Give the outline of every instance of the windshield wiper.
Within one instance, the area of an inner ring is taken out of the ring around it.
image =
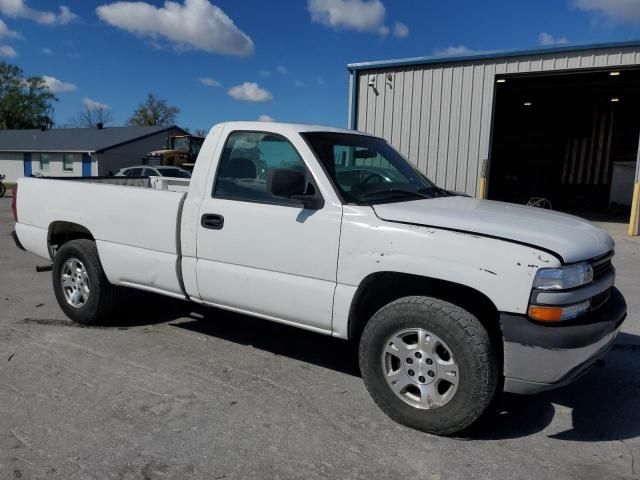
[[[388,188],[390,189],[380,190],[376,191],[367,193],[362,196],[365,198],[374,195],[389,193],[399,193],[408,194],[425,199],[432,199],[434,196],[430,195],[411,190],[407,190],[396,188]]]
[[[437,186],[432,186],[420,190],[425,191],[427,191],[434,192],[435,196],[455,196],[452,193],[444,189]]]

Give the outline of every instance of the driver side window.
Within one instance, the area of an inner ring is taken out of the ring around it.
[[[252,202],[268,203],[290,205],[296,205],[300,203],[271,195],[267,190],[267,180],[270,169],[290,169],[297,170],[306,175],[306,170],[304,162],[292,144],[285,138],[272,133],[239,131],[231,133],[227,140],[218,169],[216,181],[214,186],[213,197]]]

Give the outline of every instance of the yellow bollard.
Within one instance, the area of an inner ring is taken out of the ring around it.
[[[640,182],[635,182],[632,201],[630,220],[628,230],[628,236],[634,236],[638,235],[638,213],[640,198]]]
[[[481,199],[486,199],[486,178],[484,177],[480,177],[479,183],[478,194],[478,198]]]
[[[487,159],[483,159],[481,165],[479,174],[478,195],[478,199],[487,199],[487,180],[488,168],[489,160]]]

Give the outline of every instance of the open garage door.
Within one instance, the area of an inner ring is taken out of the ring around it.
[[[632,203],[640,128],[640,69],[625,69],[539,75],[497,77],[488,197],[492,199],[521,203],[536,202],[541,205],[596,220],[628,222]]]

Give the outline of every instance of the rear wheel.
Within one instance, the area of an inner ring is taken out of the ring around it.
[[[118,303],[118,288],[110,284],[105,275],[99,260],[97,249],[94,242],[86,239],[78,239],[64,244],[57,252],[55,256],[52,276],[54,291],[58,302],[61,308],[68,317],[75,322],[87,325],[94,325],[104,323],[110,318]]]
[[[457,306],[439,299],[414,296],[399,299],[387,305],[377,312],[366,325],[360,341],[359,361],[364,382],[377,405],[393,419],[407,426],[431,433],[443,435],[453,434],[466,428],[478,419],[489,405],[495,393],[498,377],[498,365],[489,334],[476,317]]]
[[[0,181],[0,198],[4,197],[4,196],[6,193],[6,186],[2,183]]]

